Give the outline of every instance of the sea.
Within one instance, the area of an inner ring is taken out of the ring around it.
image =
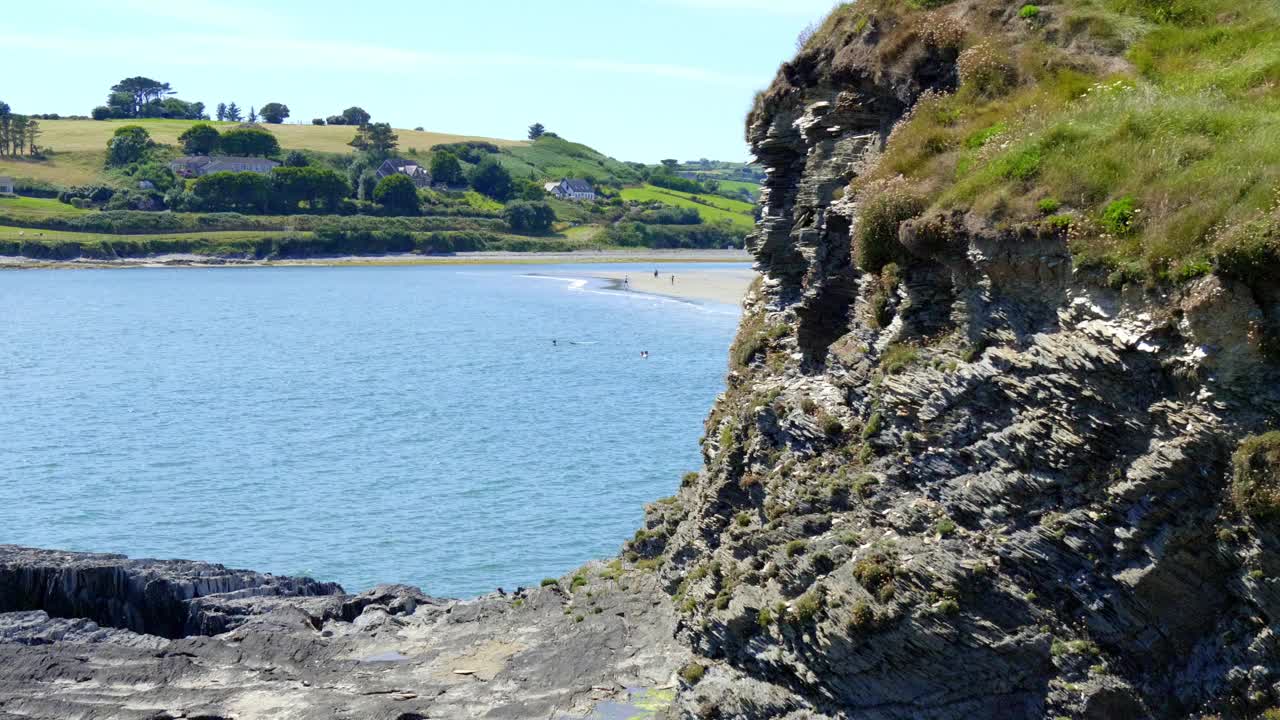
[[[354,593],[382,583],[407,583],[439,597],[467,597],[559,576],[592,559],[612,557],[641,523],[643,505],[675,492],[684,473],[699,467],[702,422],[725,382],[727,351],[740,314],[737,306],[688,302],[613,289],[590,275],[601,270],[647,271],[643,266],[590,265],[174,268],[0,272],[0,544],[210,561],[238,568],[336,581]],[[737,266],[699,264],[662,266],[665,273]]]

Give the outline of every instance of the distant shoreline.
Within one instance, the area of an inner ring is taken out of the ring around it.
[[[0,257],[0,270],[69,269],[100,269],[288,267],[374,267],[456,265],[629,264],[753,262],[753,256],[745,250],[682,250],[616,249],[565,252],[480,252],[434,255],[404,254],[268,260],[215,257],[190,254],[175,254],[141,258],[44,260],[21,257]]]

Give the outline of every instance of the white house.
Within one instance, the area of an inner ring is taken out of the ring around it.
[[[560,199],[580,201],[596,201],[597,195],[589,181],[574,179],[565,179],[557,183],[550,183],[545,187],[549,193]]]
[[[0,176],[0,193],[7,194],[15,194],[15,188],[13,178]]]

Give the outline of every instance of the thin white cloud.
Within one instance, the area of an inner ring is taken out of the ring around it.
[[[648,76],[733,87],[749,88],[759,84],[759,77],[692,66],[659,63],[627,62],[595,58],[556,57],[516,54],[430,52],[356,43],[318,41],[275,37],[240,36],[232,34],[170,33],[165,40],[184,51],[164,58],[167,65],[260,68],[264,49],[269,49],[272,66],[306,69],[326,69],[398,74],[414,71],[469,68],[516,69],[534,68],[547,71],[591,72],[604,74]],[[114,57],[130,60],[135,56],[131,50],[101,38],[25,34],[19,35],[0,35],[0,46],[34,52],[52,52],[101,58]]]
[[[284,17],[264,8],[210,0],[84,0],[85,7],[104,11],[114,14],[131,13],[153,20],[158,19],[178,23],[184,27],[217,27],[222,28],[259,27],[278,24],[284,21]]]

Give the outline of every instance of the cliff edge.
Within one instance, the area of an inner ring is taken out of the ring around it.
[[[1230,117],[1238,103],[1276,110],[1275,82],[1217,62],[1226,45],[1238,63],[1279,58],[1275,2],[1244,10],[1203,2],[874,2],[838,7],[760,97],[748,120],[747,137],[767,172],[761,221],[751,243],[764,279],[749,295],[725,393],[706,422],[705,467],[669,502],[652,507],[628,557],[656,564],[681,615],[677,633],[701,656],[688,672],[678,704],[687,718],[908,718],[1256,718],[1280,705],[1280,559],[1277,535],[1280,388],[1273,346],[1280,309],[1274,272],[1276,167],[1249,162],[1233,166],[1248,177],[1210,175],[1245,145],[1271,155],[1239,130],[1274,126],[1275,118]]]

